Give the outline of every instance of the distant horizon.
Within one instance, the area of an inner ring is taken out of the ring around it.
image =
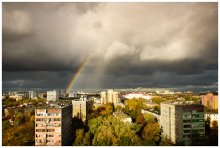
[[[218,92],[218,88],[189,88],[191,89],[183,88],[142,88],[139,87],[135,88],[85,88],[71,89],[70,92],[87,91],[102,91],[110,89],[117,90],[122,90],[145,91],[157,91],[155,90],[163,91],[165,90],[177,92],[185,92],[189,91],[198,92]],[[58,89],[61,90],[66,90],[66,88],[3,88],[2,90],[3,92],[12,91],[32,91],[30,90],[37,91],[46,91]]]

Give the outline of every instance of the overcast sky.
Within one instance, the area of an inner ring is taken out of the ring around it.
[[[218,3],[3,3],[3,46],[2,50],[3,78],[3,88],[66,88],[69,82],[80,66],[85,59],[89,58],[88,62],[76,81],[73,88],[134,88],[138,87],[183,88],[217,88],[218,84]]]

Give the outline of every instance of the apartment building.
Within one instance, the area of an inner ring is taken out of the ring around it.
[[[36,92],[34,91],[30,91],[28,92],[29,94],[29,98],[32,99],[37,97]]]
[[[77,118],[82,119],[83,122],[87,121],[88,107],[89,104],[88,101],[80,100],[72,100],[72,118],[76,117]]]
[[[35,146],[70,146],[72,141],[72,104],[68,106],[61,107],[45,108],[39,109],[35,109]]]
[[[160,124],[162,129],[162,133],[164,137],[170,140],[173,144],[182,145],[202,145],[203,140],[204,142],[205,131],[204,110],[204,106],[199,104],[193,104],[173,103],[161,103],[161,107]]]
[[[47,101],[58,101],[60,96],[60,91],[58,90],[54,90],[52,91],[47,91]]]
[[[110,89],[111,90],[106,91],[108,92],[103,91],[105,92],[101,92],[101,104],[112,103],[116,104],[121,102],[121,96],[120,92],[116,92]]]
[[[218,109],[218,95],[217,94],[209,93],[205,95],[200,96],[202,97],[202,104],[209,109],[214,109],[214,110]]]

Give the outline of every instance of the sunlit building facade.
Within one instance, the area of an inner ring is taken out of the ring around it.
[[[205,131],[204,110],[204,106],[199,104],[179,104],[165,103],[161,103],[161,108],[160,123],[162,130],[162,134],[165,138],[171,140],[172,144],[187,145],[202,145],[203,140],[204,142]]]
[[[72,115],[73,119],[75,117],[80,119],[84,122],[87,121],[88,107],[89,103],[88,101],[78,100],[72,100]]]
[[[103,91],[105,92],[101,92],[101,104],[112,103],[116,104],[121,102],[121,96],[120,92],[117,92],[110,89],[111,90],[106,91],[108,92]]]
[[[209,93],[207,94],[202,96],[202,104],[209,109],[214,109],[214,110],[218,109],[218,95],[214,95],[213,93]]]
[[[48,108],[38,109],[35,110],[35,146],[70,146],[72,141],[71,142],[72,132],[72,105],[69,106],[52,108]]]
[[[54,90],[52,91],[47,91],[47,101],[58,101],[60,96],[60,91],[58,90]]]
[[[29,98],[32,99],[37,97],[36,92],[34,91],[29,91]]]

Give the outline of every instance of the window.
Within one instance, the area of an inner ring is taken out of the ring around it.
[[[187,118],[190,119],[191,117],[191,115],[183,115],[183,118]]]
[[[45,132],[47,130],[43,129],[36,129],[36,132]]]
[[[48,134],[47,137],[54,137],[54,135],[50,134]]]
[[[36,118],[36,121],[45,121],[44,118]]]
[[[47,140],[47,142],[54,142],[54,140]]]
[[[54,118],[54,121],[60,121],[60,118]]]
[[[47,129],[47,132],[54,132],[56,130],[52,129]]]
[[[36,124],[36,127],[42,127],[44,125],[42,124]]]
[[[191,130],[183,130],[183,133],[191,133]]]
[[[185,120],[184,118],[183,123],[190,123],[192,121],[190,120]]]
[[[45,114],[41,113],[37,113],[37,116],[43,116]]]
[[[48,124],[45,126],[49,127],[53,127],[55,125],[53,124]]]
[[[184,128],[191,128],[191,125],[184,125]]]

